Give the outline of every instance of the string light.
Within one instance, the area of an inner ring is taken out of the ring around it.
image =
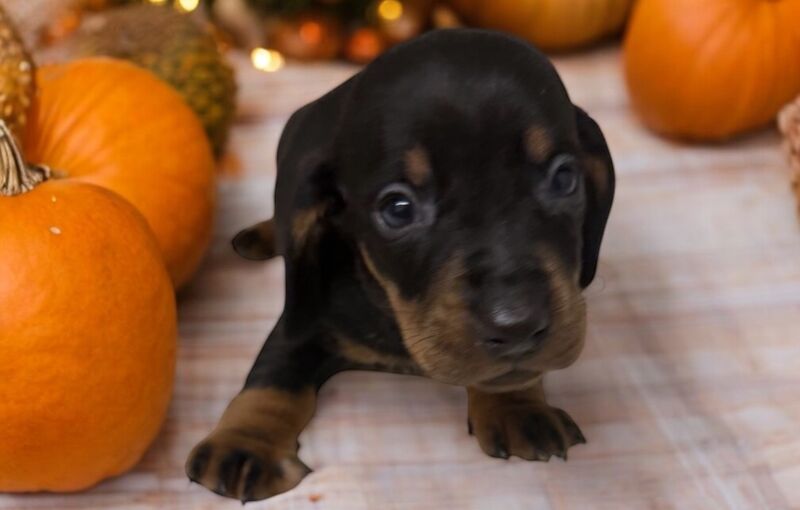
[[[284,66],[285,62],[283,55],[279,51],[262,48],[256,48],[251,51],[250,57],[253,67],[264,72],[275,72],[279,70]]]
[[[157,5],[163,5],[168,0],[148,0],[149,2],[149,3]]]
[[[181,10],[185,12],[191,12],[195,10],[199,5],[200,0],[177,0],[176,6]]]
[[[377,10],[379,16],[386,21],[393,21],[398,19],[403,15],[404,9],[403,4],[398,0],[382,0],[379,4]]]

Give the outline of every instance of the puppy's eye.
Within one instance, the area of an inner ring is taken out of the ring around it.
[[[571,195],[577,190],[580,177],[580,173],[577,161],[573,156],[567,155],[559,155],[553,161],[548,172],[549,178],[549,186],[550,192],[559,197],[565,197]]]
[[[411,224],[415,221],[416,214],[414,201],[406,194],[399,192],[391,192],[381,199],[379,207],[380,216],[384,223],[389,227],[395,229],[399,229],[407,226]]]

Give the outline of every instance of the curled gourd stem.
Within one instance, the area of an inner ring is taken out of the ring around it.
[[[0,118],[0,196],[15,196],[30,191],[37,185],[50,178],[51,172],[49,168],[44,166],[33,166],[25,163],[15,140],[10,130],[4,121]]]

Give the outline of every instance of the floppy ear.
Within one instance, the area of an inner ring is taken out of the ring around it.
[[[341,242],[339,235],[332,223],[332,218],[340,208],[341,200],[335,185],[333,169],[325,163],[307,161],[313,167],[300,170],[301,179],[298,183],[293,197],[283,197],[293,201],[286,206],[287,211],[278,224],[278,253],[283,255],[285,264],[285,293],[284,316],[287,335],[304,335],[315,330],[317,318],[322,315],[330,288],[331,275],[337,272],[335,265],[340,258]]]
[[[277,159],[278,173],[275,195],[275,250],[285,261],[285,288],[284,325],[289,336],[313,334],[317,325],[316,321],[326,305],[332,276],[341,272],[343,241],[333,223],[333,217],[341,210],[343,202],[339,189],[334,158],[334,144],[338,122],[352,79],[316,101],[300,109],[289,120],[279,143]]]
[[[276,255],[275,246],[275,237],[273,220],[270,219],[256,224],[239,232],[234,238],[232,242],[233,247],[237,254],[246,259],[251,260],[267,260],[272,258]]]
[[[615,178],[613,162],[603,134],[596,122],[583,110],[576,106],[576,119],[579,138],[585,154],[584,167],[586,171],[586,192],[587,204],[583,228],[582,263],[580,279],[580,284],[584,289],[593,281],[596,272],[601,244],[608,217],[611,209],[615,190]]]

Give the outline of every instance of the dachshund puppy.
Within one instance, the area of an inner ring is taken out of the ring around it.
[[[288,122],[279,145],[274,218],[240,233],[233,242],[238,253],[253,260],[281,255],[285,263],[285,310],[258,356],[242,390],[230,404],[214,431],[191,452],[186,468],[190,479],[221,495],[250,502],[293,489],[310,470],[298,457],[298,436],[314,414],[317,390],[331,375],[344,370],[373,370],[420,375],[467,388],[469,429],[488,456],[547,461],[552,455],[566,459],[567,449],[586,440],[567,412],[547,404],[542,384],[544,373],[573,364],[584,343],[586,309],[581,293],[594,278],[602,237],[615,192],[612,160],[600,129],[586,113],[572,104],[552,64],[530,45],[500,34],[474,30],[436,31],[390,50],[344,84],[296,112]]]

